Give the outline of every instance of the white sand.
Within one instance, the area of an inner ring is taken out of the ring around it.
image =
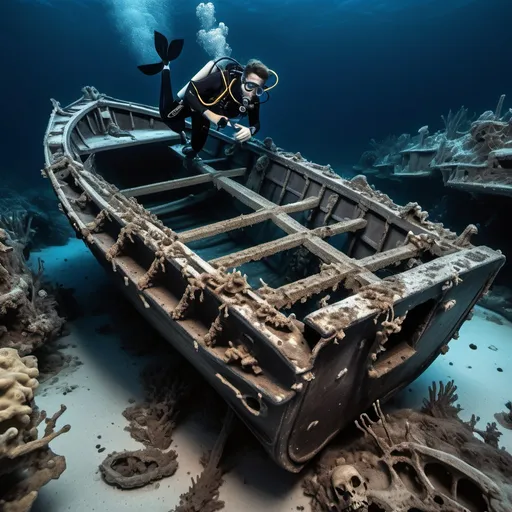
[[[174,509],[179,500],[179,495],[188,489],[191,477],[200,473],[199,458],[204,450],[212,447],[217,433],[203,427],[197,420],[191,419],[179,424],[174,436],[174,446],[178,453],[179,468],[174,476],[139,490],[121,491],[102,482],[97,467],[109,452],[143,448],[124,429],[128,422],[121,415],[131,399],[142,401],[143,395],[138,374],[149,358],[131,356],[120,347],[123,334],[100,335],[95,332],[96,328],[107,323],[115,325],[107,314],[96,316],[91,313],[95,307],[116,299],[117,295],[109,292],[110,279],[81,241],[73,239],[67,246],[47,249],[31,256],[35,260],[40,256],[45,262],[47,278],[75,289],[75,296],[86,309],[86,314],[68,325],[72,332],[61,343],[74,345],[63,352],[77,357],[84,363],[73,372],[60,374],[58,383],[43,382],[36,397],[38,406],[53,415],[63,403],[68,407],[58,425],[71,424],[71,430],[51,443],[52,450],[67,457],[67,469],[59,479],[42,488],[33,512],[60,512],[68,510],[75,512],[141,510],[163,512]],[[398,396],[395,402],[405,406],[420,406],[431,382],[454,379],[458,387],[459,403],[465,409],[460,415],[468,420],[473,413],[481,417],[478,427],[484,429],[487,422],[494,421],[493,414],[505,410],[504,403],[512,398],[512,324],[501,318],[502,325],[486,320],[486,316],[499,317],[477,307],[475,317],[463,326],[458,340],[452,340],[448,354],[439,358],[424,374]],[[236,469],[227,474],[220,492],[227,512],[274,512],[295,511],[300,504],[309,510],[308,499],[302,495],[299,476],[290,474],[276,467],[261,450],[241,456]],[[499,427],[503,434],[500,444],[512,452],[512,432]],[[62,394],[66,385],[79,386],[70,393]],[[99,444],[107,449],[100,454],[95,447]],[[471,342],[478,346],[477,350],[469,349]],[[489,350],[490,345],[496,346],[497,351]]]

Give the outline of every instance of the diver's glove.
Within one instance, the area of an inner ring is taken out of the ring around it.
[[[202,115],[212,123],[216,125],[217,129],[222,129],[226,127],[229,122],[229,120],[227,117],[216,114],[208,110],[205,110]]]
[[[234,137],[237,142],[245,142],[251,139],[252,137],[252,132],[250,128],[243,126],[239,124],[234,124],[234,129],[238,131],[237,132]]]

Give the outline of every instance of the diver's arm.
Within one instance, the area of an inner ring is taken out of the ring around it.
[[[254,104],[254,108],[250,109],[248,109],[248,115],[249,125],[251,130],[251,134],[254,136],[260,129],[260,125],[259,116],[260,105],[258,101]]]

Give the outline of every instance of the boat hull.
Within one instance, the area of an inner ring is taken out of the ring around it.
[[[474,247],[470,242],[471,226],[459,236],[427,221],[417,204],[399,208],[390,199],[372,190],[363,179],[343,180],[329,169],[273,147],[271,143],[249,143],[239,148],[229,136],[212,132],[202,159],[190,161],[183,156],[177,135],[163,129],[155,109],[85,92],[83,97],[66,109],[54,108],[45,139],[45,172],[72,227],[135,307],[204,377],[229,404],[280,466],[296,473],[336,435],[378,400],[384,401],[420,375],[447,346],[504,263],[504,256],[486,247]],[[153,175],[134,172],[129,164],[139,157],[152,168]],[[184,228],[177,220],[190,222],[184,212],[202,210],[204,219]],[[123,136],[113,136],[99,119],[115,120]],[[267,269],[274,282],[255,284]],[[162,154],[162,173],[158,168],[157,154]],[[156,180],[171,170],[172,179]],[[247,269],[246,275],[235,268]]]

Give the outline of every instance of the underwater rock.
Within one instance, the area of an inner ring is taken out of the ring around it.
[[[494,416],[498,423],[503,427],[509,430],[512,430],[512,402],[508,401],[506,405],[508,412],[504,412],[496,413]]]
[[[508,320],[512,322],[512,290],[504,286],[494,286],[486,295],[482,296],[478,303],[482,307],[492,311],[501,315]]]

